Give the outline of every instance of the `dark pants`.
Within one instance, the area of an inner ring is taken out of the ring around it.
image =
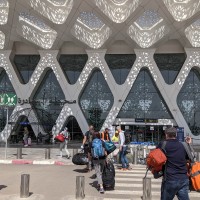
[[[175,196],[176,195],[179,200],[189,200],[189,194],[188,196],[189,186],[189,180],[187,179],[183,180],[169,181],[164,181],[162,182],[161,191],[161,200],[173,200]]]

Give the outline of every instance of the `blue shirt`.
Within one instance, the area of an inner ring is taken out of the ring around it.
[[[184,147],[183,144],[176,139],[168,139],[165,147],[166,155],[167,159],[166,166],[166,180],[174,181],[175,180],[181,180],[188,179],[187,172],[187,168],[186,164],[188,159],[189,159]],[[162,143],[163,142],[159,143],[158,148],[160,148],[162,147]]]

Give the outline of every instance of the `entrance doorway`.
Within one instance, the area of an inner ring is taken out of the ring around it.
[[[165,135],[164,133],[163,126],[159,125],[121,125],[123,131],[124,130],[129,130],[131,134],[132,138],[131,137],[132,142],[151,142],[155,144],[157,144],[162,140],[163,140]]]

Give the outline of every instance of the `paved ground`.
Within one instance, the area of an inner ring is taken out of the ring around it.
[[[93,177],[94,171],[86,174],[83,169],[86,166],[74,166],[70,159],[59,157],[59,144],[51,145],[39,145],[33,144],[33,146],[26,148],[22,147],[22,159],[16,159],[17,149],[23,146],[19,144],[18,145],[10,145],[6,152],[6,160],[5,157],[5,147],[1,145],[0,148],[0,200],[19,200],[23,199],[32,200],[75,200],[75,194],[76,176],[85,176],[85,199],[92,200],[137,200],[141,199],[143,186],[142,181],[146,170],[144,165],[133,165],[133,170],[128,172],[122,172],[116,169],[116,186],[114,191],[107,191],[104,195],[100,195],[95,187],[97,183]],[[20,181],[22,173],[30,174],[30,196],[27,198],[19,198],[20,190]],[[152,179],[152,190],[153,196],[152,200],[158,200],[160,197],[160,190],[161,180]],[[76,153],[81,143],[76,143],[69,146],[71,154]],[[191,200],[196,200],[200,199],[200,193],[193,192],[189,194]],[[51,151],[50,159],[45,159],[45,149],[50,147]],[[131,160],[131,154],[128,154]],[[31,164],[29,165],[21,165],[23,164]],[[152,177],[150,173],[148,177]]]
[[[88,200],[141,200],[142,194],[142,189],[143,185],[142,182],[145,172],[145,167],[141,165],[134,165],[132,171],[122,172],[116,168],[116,175],[115,179],[116,181],[115,190],[111,191],[106,191],[105,194],[99,194],[96,188],[97,182],[94,176],[94,171],[87,173],[83,170],[84,166],[66,166],[44,165],[6,165],[0,164],[0,200],[68,200],[75,200],[76,178],[78,176],[84,176],[85,180],[85,199]],[[30,174],[30,178],[29,191],[30,196],[27,198],[20,198],[20,192],[21,174]],[[160,200],[160,191],[161,179],[153,179],[151,173],[149,173],[148,177],[152,178],[152,200]],[[200,200],[200,193],[192,192],[190,195],[190,200]],[[177,200],[176,198],[173,200]]]

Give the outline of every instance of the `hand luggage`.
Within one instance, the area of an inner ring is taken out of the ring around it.
[[[192,188],[190,189],[193,189],[198,192],[200,192],[200,162],[196,161],[194,150],[191,145],[184,142],[182,142],[183,145],[187,153],[190,160],[189,167],[189,173],[190,183]]]
[[[65,138],[63,134],[60,134],[56,136],[55,139],[55,140],[60,142],[64,142]]]
[[[106,162],[105,163],[105,164],[102,175],[103,186],[105,190],[114,190],[115,186],[115,169],[113,163],[110,161]]]
[[[105,148],[107,152],[107,156],[108,155],[113,152],[116,148],[115,144],[111,141],[105,141]]]
[[[88,164],[89,161],[88,160],[87,154],[83,153],[80,152],[80,153],[75,154],[72,159],[72,162],[76,165],[84,165]]]
[[[164,152],[165,152],[166,141],[164,141],[162,145],[162,148],[160,149],[158,148],[151,151],[148,155],[146,160],[147,166],[147,173],[149,169],[150,171],[151,169],[151,171],[154,176],[154,178],[158,178],[162,176],[163,176],[163,168],[167,160],[167,158]]]

